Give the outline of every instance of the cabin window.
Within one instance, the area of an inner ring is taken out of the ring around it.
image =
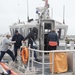
[[[50,30],[51,28],[51,23],[45,23],[44,27],[45,26],[44,28]]]
[[[16,31],[17,29],[20,34],[20,29],[19,28],[15,28],[14,31],[15,33],[15,29]]]
[[[57,30],[56,28],[56,33],[57,33],[60,40],[63,40],[65,36],[65,29],[63,28],[58,28]]]
[[[20,28],[20,34],[23,36],[25,36],[25,32],[24,28]]]
[[[49,33],[52,28],[51,24],[52,25],[51,23],[45,23],[44,26],[44,33],[47,34],[48,34],[48,31]]]
[[[13,37],[14,33],[14,29],[10,29],[11,34]]]
[[[28,28],[26,32],[27,32],[26,35],[30,33],[30,31],[34,28]]]
[[[18,30],[19,34],[20,32],[19,28],[14,28],[16,29],[10,29],[10,30],[12,37],[15,33],[15,30]]]
[[[34,28],[29,28],[28,31],[29,32]]]

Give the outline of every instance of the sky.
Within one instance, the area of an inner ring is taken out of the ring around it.
[[[8,32],[9,32],[9,26],[13,24],[14,23],[18,22],[18,18],[19,19],[22,21],[27,21],[27,0],[0,0],[0,34],[4,34]],[[68,30],[67,35],[75,35],[75,0],[49,0],[48,3],[49,1],[50,9],[49,7],[50,11],[50,14],[51,18],[62,23],[63,21],[63,7],[65,4],[65,24],[68,25]],[[40,0],[28,0],[29,10],[29,17],[35,19],[36,17],[36,7],[44,6],[44,1]],[[52,17],[51,10],[52,8],[53,10],[53,15]]]

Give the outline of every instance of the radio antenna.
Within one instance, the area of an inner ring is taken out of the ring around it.
[[[29,9],[28,0],[27,1],[27,21],[29,21]]]
[[[20,23],[20,7],[19,9],[20,5],[19,0],[18,2],[18,23]]]
[[[53,8],[51,8],[51,18],[53,18]]]
[[[65,4],[63,7],[63,24],[65,24]]]

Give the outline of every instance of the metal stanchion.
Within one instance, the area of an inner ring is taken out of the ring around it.
[[[54,52],[52,52],[52,74],[54,74]]]
[[[44,75],[44,51],[42,57],[43,58],[42,61],[43,65],[42,63],[42,75]]]

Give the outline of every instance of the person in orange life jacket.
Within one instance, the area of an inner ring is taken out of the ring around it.
[[[17,31],[19,30],[15,30],[15,33],[13,37],[12,36],[12,41],[16,41],[16,43],[14,45],[14,50],[16,61],[17,59],[17,50],[21,48],[20,47],[22,44],[22,40],[25,38]]]
[[[48,49],[51,50],[56,50],[57,48],[58,45],[59,47],[59,39],[57,34],[54,29],[53,30],[49,32],[48,37],[48,47],[49,45]]]
[[[33,41],[34,43],[37,38],[38,34],[38,30],[35,26],[24,39],[24,42],[27,38],[28,40],[28,47],[30,43],[31,47],[31,48],[36,49],[38,48],[35,46],[33,46]],[[36,52],[34,50],[34,56],[36,61],[39,61],[37,58]]]

